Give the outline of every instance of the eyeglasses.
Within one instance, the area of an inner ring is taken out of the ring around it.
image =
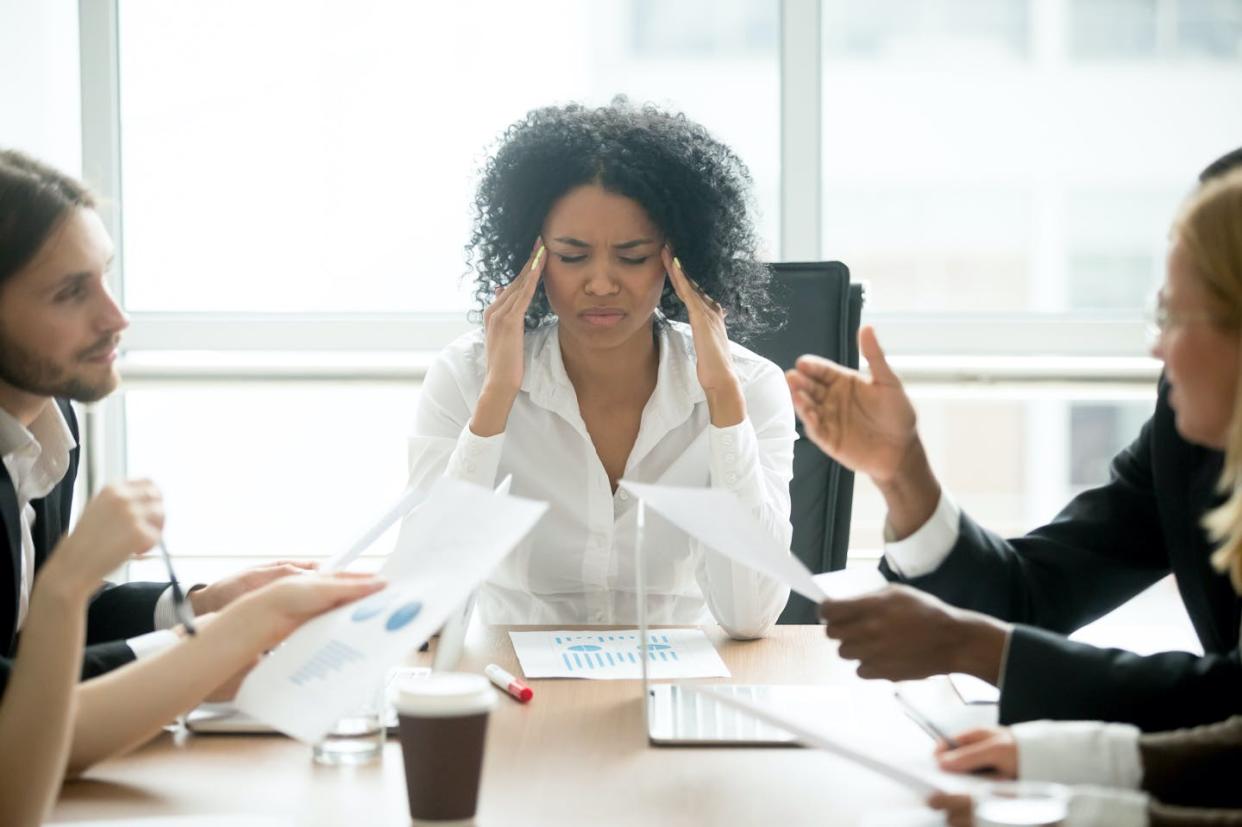
[[[1223,316],[1204,311],[1192,312],[1177,312],[1166,305],[1162,294],[1158,293],[1153,298],[1148,308],[1147,331],[1150,340],[1153,344],[1172,330],[1196,324],[1208,324],[1223,327],[1231,326],[1231,322]]]
[[[194,623],[194,616],[190,605],[180,586],[173,568],[171,557],[162,538],[157,542],[165,563],[171,584],[174,611],[177,618],[182,624],[189,635],[196,635],[196,627]]]

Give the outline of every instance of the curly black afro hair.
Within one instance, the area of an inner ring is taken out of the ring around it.
[[[670,242],[691,278],[727,311],[731,337],[746,339],[769,328],[771,322],[770,269],[756,258],[756,236],[751,217],[751,177],[736,154],[682,114],[671,114],[651,105],[636,106],[619,96],[610,105],[596,108],[575,104],[535,109],[505,131],[493,156],[484,165],[475,201],[473,234],[467,247],[467,264],[475,279],[475,296],[480,314],[491,301],[496,287],[509,283],[520,271],[550,209],[565,193],[581,185],[595,184],[636,201]],[[527,328],[539,327],[554,316],[541,285],[526,315]],[[658,309],[666,319],[685,320],[687,311],[666,280]]]

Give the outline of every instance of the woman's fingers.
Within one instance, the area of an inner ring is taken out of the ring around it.
[[[988,740],[996,736],[1000,730],[993,728],[978,728],[967,730],[954,736],[954,740],[959,744],[964,746],[977,743]]]
[[[946,823],[952,827],[970,827],[973,820],[973,804],[970,795],[949,793],[938,791],[930,796],[927,801],[927,806],[933,810],[944,811],[946,816]]]
[[[676,293],[687,307],[689,312],[704,306],[701,294],[686,275],[678,258],[674,256],[670,248],[666,245],[662,250],[662,258]]]
[[[521,304],[523,316],[537,287],[538,280],[542,273],[546,259],[546,249],[541,240],[537,238],[535,247],[531,255],[516,277],[506,285],[497,286],[493,301],[484,314],[485,322],[495,316],[514,309],[515,304]]]
[[[1004,776],[1009,777],[1013,775],[1013,771],[1008,765],[1008,745],[996,740],[989,740],[945,751],[936,756],[937,761],[941,768],[950,772],[965,773],[980,769],[994,769]]]
[[[670,248],[666,244],[661,251],[661,258],[675,293],[690,310],[691,300],[689,296],[691,288],[681,269],[675,264],[675,260]]]

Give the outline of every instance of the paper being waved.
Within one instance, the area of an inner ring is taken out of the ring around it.
[[[396,545],[381,572],[390,582],[384,590],[356,603],[344,606],[307,623],[257,666],[243,682],[235,703],[239,710],[295,738],[312,743],[321,739],[339,718],[372,698],[388,670],[433,634],[506,555],[526,537],[547,510],[547,504],[503,495],[458,480],[442,479],[403,525]]]
[[[679,487],[639,483],[622,479],[619,484],[641,500],[646,506],[716,552],[787,585],[796,592],[818,604],[828,597],[807,568],[762,527],[733,493],[721,489]]]
[[[688,686],[693,691],[709,696],[720,704],[737,709],[764,723],[789,732],[803,745],[829,752],[873,771],[925,797],[937,791],[954,792],[967,791],[979,785],[978,781],[941,772],[937,770],[912,767],[887,758],[858,745],[849,743],[803,716],[792,715],[729,692],[717,691],[711,686]]]

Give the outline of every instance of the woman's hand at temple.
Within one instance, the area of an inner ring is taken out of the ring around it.
[[[513,403],[521,387],[524,367],[525,316],[539,283],[547,258],[545,246],[539,237],[526,264],[510,283],[497,289],[494,299],[483,315],[487,367],[482,391],[469,427],[477,436],[488,437],[503,433]]]
[[[666,245],[661,252],[663,262],[675,292],[686,306],[695,346],[697,379],[705,392],[713,426],[724,428],[739,424],[746,418],[745,399],[731,361],[724,311],[719,304],[702,292],[686,275],[670,248]]]

